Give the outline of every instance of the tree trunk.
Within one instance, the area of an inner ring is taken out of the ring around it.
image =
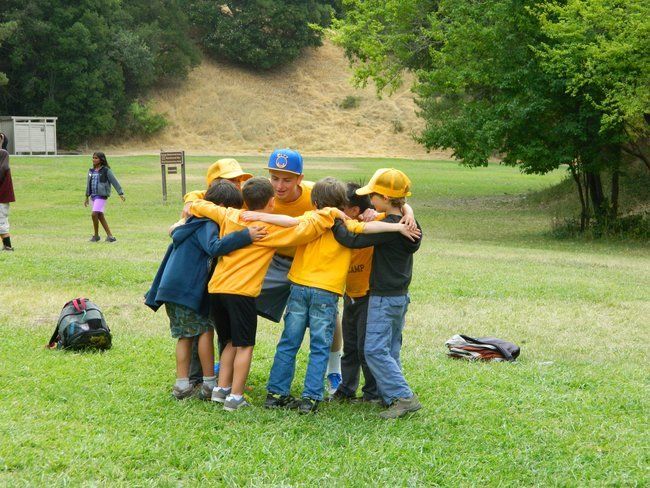
[[[573,178],[576,184],[579,196],[581,206],[580,225],[580,229],[583,233],[587,226],[589,217],[588,214],[588,209],[585,197],[583,193],[583,186],[581,182],[580,176],[576,168],[577,164],[573,162],[570,166],[570,170]]]
[[[618,216],[618,211],[619,189],[619,182],[620,172],[617,168],[612,171],[611,188],[611,208],[610,210],[612,219],[616,219]]]
[[[603,191],[602,182],[599,172],[586,172],[586,178],[590,193],[594,213],[597,223],[606,225],[607,217],[609,212],[608,203]]]

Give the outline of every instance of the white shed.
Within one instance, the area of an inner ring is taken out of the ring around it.
[[[56,129],[56,123],[57,117],[35,117],[13,116],[4,116],[0,118],[0,131],[6,134],[9,140],[8,150],[10,154],[57,154]]]

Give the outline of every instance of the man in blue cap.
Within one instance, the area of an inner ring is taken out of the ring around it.
[[[275,149],[270,156],[267,165],[270,176],[270,180],[275,192],[275,201],[274,214],[297,217],[314,208],[311,199],[311,193],[313,182],[303,180],[303,159],[299,152],[291,149]],[[290,282],[287,276],[295,254],[296,247],[278,249],[267,272],[260,295],[256,301],[258,315],[278,323],[282,318],[290,293]],[[338,323],[332,347],[327,375],[330,392],[335,391],[341,380],[340,358],[342,354],[342,339],[341,328]]]

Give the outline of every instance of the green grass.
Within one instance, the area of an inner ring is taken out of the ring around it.
[[[154,314],[141,303],[168,242],[166,227],[177,219],[181,207],[179,178],[172,176],[169,205],[163,205],[156,156],[108,158],[126,191],[126,203],[110,198],[106,217],[119,241],[114,244],[86,242],[92,233],[89,211],[82,206],[88,157],[11,158],[17,201],[10,209],[15,252],[0,255],[0,485],[210,485],[355,486],[520,486],[649,485],[648,368],[650,257],[646,243],[619,241],[555,241],[549,237],[550,213],[537,205],[528,203],[520,196],[556,185],[565,175],[527,176],[498,165],[473,170],[443,161],[307,158],[307,174],[312,180],[330,174],[346,179],[367,179],[377,167],[396,166],[413,178],[413,205],[426,235],[417,257],[402,355],[406,377],[425,407],[410,418],[387,422],[379,419],[375,408],[363,405],[325,405],[315,418],[260,409],[280,326],[261,320],[250,381],[253,409],[232,414],[198,401],[176,402],[169,396],[174,377],[173,344],[164,312]],[[105,354],[77,354],[43,350],[63,303],[81,294],[101,304],[114,334],[114,348]],[[477,336],[492,335],[520,343],[523,352],[517,364],[472,364],[446,359],[444,340],[459,332]],[[191,156],[188,160],[188,189],[203,188],[205,170],[215,158]],[[264,175],[263,158],[241,158],[244,168]],[[299,357],[294,393],[299,393],[307,357],[304,350]]]

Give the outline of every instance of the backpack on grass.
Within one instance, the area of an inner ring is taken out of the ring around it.
[[[112,337],[101,310],[95,303],[84,298],[76,298],[65,304],[60,314],[57,325],[47,347],[51,348],[76,350],[89,349],[105,350],[110,348],[112,344]]]

